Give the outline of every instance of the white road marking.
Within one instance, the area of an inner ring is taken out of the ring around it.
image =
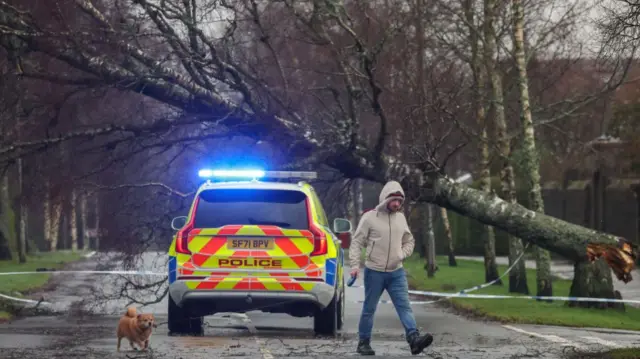
[[[622,346],[615,342],[607,340],[602,339],[597,337],[587,336],[582,337],[582,338],[602,345],[614,348],[619,348]]]
[[[522,329],[507,325],[503,325],[504,328],[521,333],[527,335],[544,339],[553,342],[562,344],[564,346],[572,346],[576,348],[581,348],[583,347],[579,344],[555,335],[541,334],[539,333],[529,332]]]
[[[256,341],[262,354],[263,358],[264,359],[274,359],[273,355],[270,352],[268,348],[267,349],[265,345],[266,343],[264,341],[256,336],[254,338]]]

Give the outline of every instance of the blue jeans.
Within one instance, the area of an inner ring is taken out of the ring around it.
[[[388,292],[399,318],[405,329],[406,339],[413,333],[417,331],[417,325],[410,304],[408,292],[408,285],[405,270],[402,268],[392,272],[381,272],[365,268],[364,274],[365,297],[359,324],[359,337],[361,340],[366,339],[370,339],[374,321],[375,312],[381,296],[384,290]]]

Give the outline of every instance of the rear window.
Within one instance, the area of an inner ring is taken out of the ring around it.
[[[195,228],[216,228],[228,225],[274,225],[282,228],[301,229],[308,229],[307,209],[305,201],[306,195],[299,191],[252,189],[215,189],[201,192],[193,223]]]

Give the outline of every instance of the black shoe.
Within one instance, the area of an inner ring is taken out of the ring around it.
[[[409,343],[412,355],[416,355],[419,354],[433,342],[433,335],[427,334],[420,336],[418,332],[415,332],[407,338],[407,342]]]
[[[373,356],[375,355],[375,351],[371,348],[370,343],[370,339],[366,339],[364,340],[360,340],[358,343],[357,349],[357,353],[361,355]]]

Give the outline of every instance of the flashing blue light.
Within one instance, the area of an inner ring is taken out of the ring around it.
[[[265,172],[261,170],[216,170],[204,169],[199,171],[199,177],[205,178],[220,177],[250,178],[261,178],[265,176]]]

